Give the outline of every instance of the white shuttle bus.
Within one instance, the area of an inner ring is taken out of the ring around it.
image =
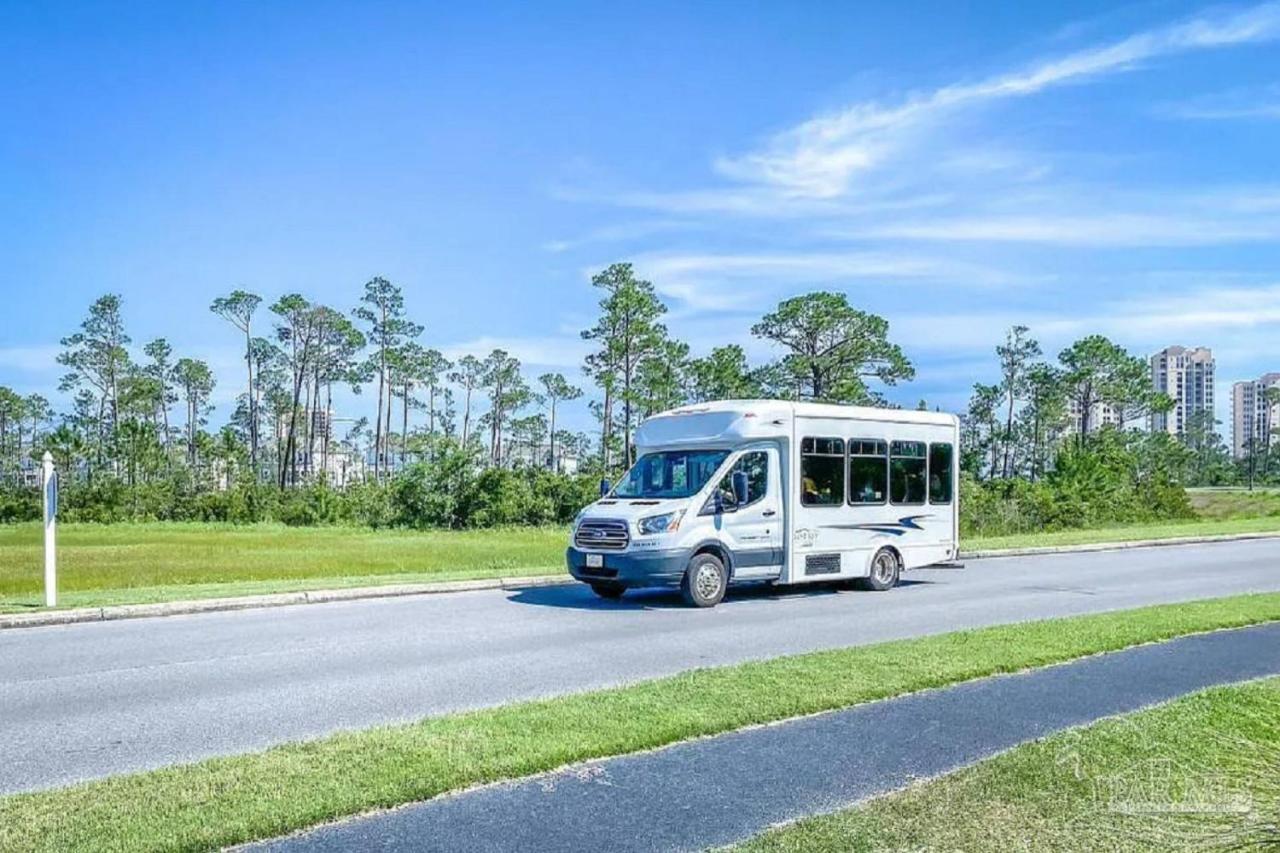
[[[806,583],[850,579],[873,591],[893,588],[902,571],[956,559],[958,552],[958,419],[951,414],[778,401],[725,401],[677,408],[645,420],[636,432],[637,462],[612,489],[602,483],[603,496],[578,514],[566,558],[571,574],[605,598],[619,598],[629,587],[679,587],[688,603],[704,608],[718,604],[730,584],[744,582]]]

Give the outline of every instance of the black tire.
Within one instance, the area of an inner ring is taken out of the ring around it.
[[[857,579],[856,584],[859,589],[871,591],[885,591],[893,588],[899,581],[901,570],[901,563],[897,555],[891,548],[881,548],[872,559],[870,576]]]
[[[688,605],[701,608],[715,607],[723,598],[728,586],[728,573],[722,561],[712,553],[702,553],[695,556],[690,562],[681,584],[681,590],[684,600]]]
[[[620,584],[612,583],[591,583],[590,586],[593,592],[599,597],[610,600],[616,600],[621,598],[625,592],[625,587]]]

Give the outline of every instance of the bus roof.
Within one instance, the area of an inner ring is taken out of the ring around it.
[[[685,405],[654,416],[659,417],[691,414],[705,412],[732,412],[763,417],[768,414],[782,414],[794,417],[827,418],[851,418],[860,420],[943,425],[953,425],[958,421],[954,414],[939,412],[823,403],[799,402],[780,400],[757,399],[753,400],[726,400]]]
[[[950,413],[774,400],[726,400],[682,406],[647,418],[637,429],[635,441],[639,447],[656,447],[675,444],[683,445],[745,442],[750,440],[789,435],[792,422],[797,419],[841,419],[957,427],[958,419]]]

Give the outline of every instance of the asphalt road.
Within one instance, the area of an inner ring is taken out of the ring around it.
[[[55,786],[89,778],[259,749],[275,743],[525,698],[589,689],[673,673],[684,669],[1001,623],[1280,588],[1280,540],[1260,540],[1141,550],[972,561],[967,569],[913,571],[904,585],[886,594],[820,589],[736,593],[712,611],[682,608],[677,596],[654,593],[631,595],[618,603],[600,602],[584,586],[546,587],[517,592],[487,591],[0,631],[0,793]]]
[[[535,778],[476,789],[346,821],[250,848],[277,853],[327,853],[331,851],[523,851],[605,850],[634,853],[715,848],[750,837],[775,824],[837,809],[961,767],[1038,737],[1164,701],[1210,686],[1280,674],[1280,625],[1270,625],[1182,638],[1005,677],[985,679],[774,725],[747,729],[650,752],[586,763]],[[1116,772],[1142,772],[1130,766]]]

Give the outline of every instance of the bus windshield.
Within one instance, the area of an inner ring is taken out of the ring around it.
[[[717,471],[730,453],[721,449],[700,451],[667,451],[648,454],[641,457],[619,482],[612,495],[618,498],[675,499],[688,498],[700,491]]]

